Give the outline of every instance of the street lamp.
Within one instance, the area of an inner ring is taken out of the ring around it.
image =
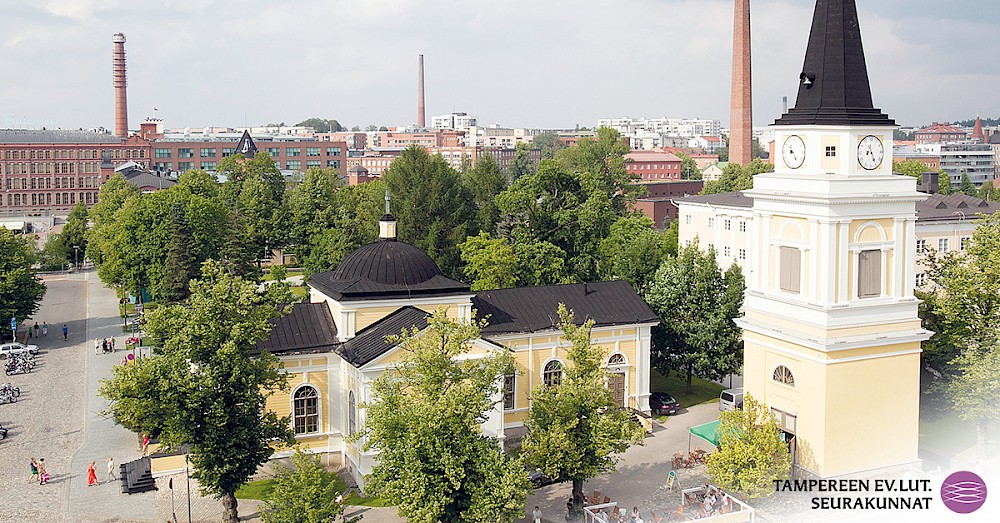
[[[78,255],[79,246],[77,245],[73,245],[74,253],[74,265],[77,270],[79,270]]]
[[[192,519],[191,514],[190,484],[189,463],[189,454],[185,452],[185,470],[187,481],[187,493],[188,523],[191,523]]]

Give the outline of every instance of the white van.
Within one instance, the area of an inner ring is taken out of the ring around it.
[[[732,389],[727,389],[721,392],[720,396],[719,411],[727,411],[735,409],[742,409],[744,393],[743,388],[734,388]]]

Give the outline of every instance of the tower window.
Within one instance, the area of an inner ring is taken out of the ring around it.
[[[825,149],[825,153],[826,157],[835,157],[837,156],[836,151],[836,146],[827,146]]]
[[[800,292],[801,272],[801,258],[799,249],[792,247],[780,247],[780,288],[784,291],[798,294]]]
[[[318,392],[313,386],[303,386],[294,393],[294,430],[295,434],[304,434],[317,432],[319,415],[318,410]]]
[[[794,377],[791,371],[785,366],[781,365],[775,369],[772,377],[774,381],[785,384],[791,386],[795,387],[795,382]]]
[[[858,262],[859,291],[858,294],[859,298],[866,298],[879,297],[881,294],[881,264],[882,252],[879,250],[867,250],[859,253]]]
[[[508,411],[515,409],[515,402],[516,378],[515,374],[511,373],[504,376],[503,405],[504,410]]]

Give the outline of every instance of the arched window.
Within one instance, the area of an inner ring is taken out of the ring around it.
[[[563,366],[557,359],[547,362],[543,370],[543,382],[546,386],[559,385],[561,382],[563,371]]]
[[[353,391],[349,391],[348,408],[348,436],[354,436],[357,430],[357,410],[356,399]]]
[[[318,408],[318,402],[319,396],[317,390],[313,387],[308,385],[299,388],[295,391],[293,399],[294,406],[293,413],[295,434],[305,434],[317,432],[319,419]]]
[[[773,380],[794,387],[795,384],[794,377],[790,369],[782,365],[777,367],[774,371],[773,376]]]
[[[623,365],[627,363],[623,354],[617,353],[610,356],[607,363],[609,366],[616,365]]]

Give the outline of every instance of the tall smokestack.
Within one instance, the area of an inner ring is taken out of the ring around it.
[[[750,164],[752,153],[752,98],[750,22],[750,0],[735,0],[735,8],[731,110],[729,153],[729,161],[744,165]]]
[[[420,53],[419,58],[418,89],[418,103],[417,126],[422,129],[426,127],[425,114],[424,87],[424,56]]]
[[[128,134],[127,99],[126,96],[126,61],[124,44],[126,39],[123,33],[117,33],[113,35],[114,50],[113,67],[113,80],[115,92],[115,136],[121,138],[126,138]]]
[[[786,114],[788,111],[788,97],[783,95],[782,100],[783,105],[782,114]]]

